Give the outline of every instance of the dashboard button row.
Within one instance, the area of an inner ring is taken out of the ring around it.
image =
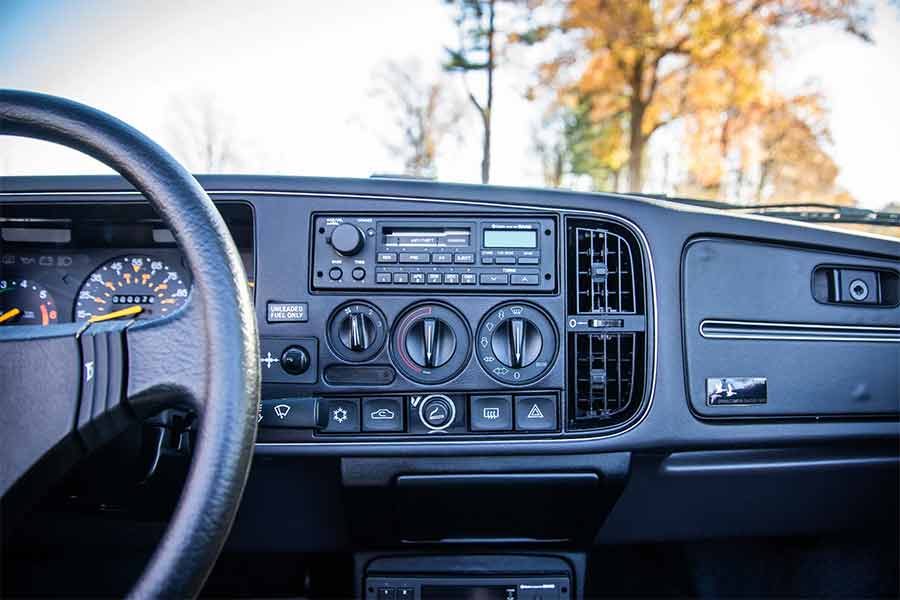
[[[506,265],[511,265],[515,264],[524,265],[537,265],[541,263],[539,257],[519,257],[517,258],[513,256],[483,256],[480,263],[487,265],[491,264]]]
[[[469,273],[430,273],[380,272],[376,274],[376,283],[381,284],[426,284],[440,284],[455,285],[459,284],[466,285],[474,285],[476,282],[475,274]]]
[[[477,280],[475,273],[431,273],[379,272],[376,275],[376,284],[418,284],[473,285],[477,282],[483,285],[539,285],[539,275],[533,274],[482,273]]]
[[[426,396],[394,396],[351,398],[320,398],[317,412],[309,404],[310,398],[267,400],[261,404],[261,427],[309,428],[312,417],[319,420],[317,427],[322,433],[403,433],[420,434],[439,433],[530,432],[558,432],[558,404],[556,394],[529,394],[521,395],[487,394],[468,396],[452,394],[433,394]],[[467,409],[469,418],[464,419]]]
[[[397,263],[404,264],[474,264],[476,256],[472,253],[459,253],[455,254],[445,253],[440,253],[430,254],[426,252],[422,253],[405,253],[379,252],[376,257],[376,261],[381,264],[393,264]]]

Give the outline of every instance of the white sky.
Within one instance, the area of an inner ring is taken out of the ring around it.
[[[456,37],[449,11],[441,0],[226,1],[53,1],[0,0],[0,86],[41,91],[69,97],[103,109],[134,125],[166,147],[172,143],[167,116],[174,99],[210,95],[232,121],[247,160],[241,171],[259,173],[366,177],[375,172],[401,172],[403,164],[379,142],[389,119],[384,106],[368,97],[373,87],[372,73],[385,61],[417,59],[435,74],[445,45],[453,45]],[[814,77],[826,92],[832,111],[833,155],[841,168],[840,182],[866,206],[876,208],[900,198],[896,175],[900,162],[900,11],[879,0],[873,31],[876,44],[870,47],[831,31],[812,31],[791,37],[792,56],[778,73],[779,83],[788,88]],[[499,73],[495,110],[492,184],[541,185],[540,165],[532,152],[532,126],[540,117],[538,108],[523,98],[526,72],[515,66]],[[0,138],[0,174],[106,173],[104,166],[70,151],[35,141]],[[449,144],[437,166],[443,181],[479,181],[480,134],[473,112],[464,127],[462,144]]]

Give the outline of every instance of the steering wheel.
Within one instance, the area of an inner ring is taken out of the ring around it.
[[[56,479],[84,455],[147,416],[171,406],[189,407],[198,414],[199,429],[192,464],[174,515],[143,574],[131,590],[131,597],[196,597],[217,558],[232,525],[248,475],[255,439],[260,386],[257,327],[245,271],[226,225],[200,184],[168,153],[137,130],[101,111],[58,97],[22,91],[0,90],[0,134],[34,138],[53,142],[84,152],[117,171],[145,196],[172,231],[193,275],[193,287],[186,306],[170,316],[148,321],[122,321],[0,328],[0,494],[5,502],[36,480]]]

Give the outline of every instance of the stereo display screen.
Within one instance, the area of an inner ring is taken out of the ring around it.
[[[534,230],[484,230],[484,248],[537,248],[537,232]]]

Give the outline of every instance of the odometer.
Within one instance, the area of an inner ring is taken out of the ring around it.
[[[57,322],[57,308],[51,295],[41,284],[34,280],[28,279],[5,279],[0,279],[0,326],[19,325],[37,325],[46,326]]]
[[[124,309],[140,306],[141,310],[135,317],[145,319],[170,314],[185,303],[189,294],[190,282],[179,270],[158,259],[147,256],[123,256],[109,261],[92,272],[78,292],[75,309],[75,319],[80,321],[100,318]]]

